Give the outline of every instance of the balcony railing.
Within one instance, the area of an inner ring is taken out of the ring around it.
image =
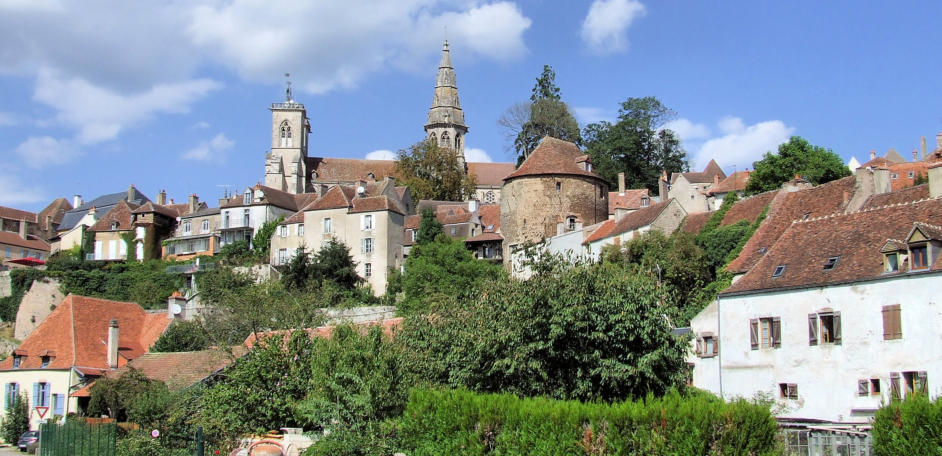
[[[292,102],[277,102],[272,104],[272,109],[304,109],[304,105],[300,103]]]

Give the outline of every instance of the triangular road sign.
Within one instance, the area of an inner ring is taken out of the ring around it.
[[[39,415],[40,419],[44,419],[45,415],[48,411],[49,407],[45,406],[36,406],[35,408],[37,412]]]

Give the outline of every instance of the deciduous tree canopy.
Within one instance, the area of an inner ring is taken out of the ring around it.
[[[788,142],[779,145],[777,153],[767,152],[762,159],[753,163],[754,171],[750,175],[745,191],[748,195],[778,189],[781,184],[799,176],[813,184],[818,185],[850,175],[850,170],[844,164],[841,158],[830,149],[810,144],[807,140],[798,136],[792,136]]]
[[[413,145],[407,150],[399,150],[396,169],[400,177],[401,184],[409,187],[412,197],[416,200],[426,199],[450,201],[460,201],[474,192],[476,185],[474,178],[463,169],[456,153],[453,149],[440,147],[435,141],[423,141]]]

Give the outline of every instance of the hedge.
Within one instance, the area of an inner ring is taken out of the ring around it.
[[[908,395],[904,401],[893,401],[883,406],[876,412],[872,425],[873,449],[876,456],[889,455],[912,454],[926,455],[933,454],[937,455],[942,454],[942,399],[931,400],[924,394]]]
[[[403,450],[411,456],[454,454],[469,455],[598,455],[621,454],[669,455],[773,455],[783,453],[777,426],[767,406],[742,400],[727,403],[708,393],[692,390],[684,394],[673,391],[662,397],[608,404],[533,398],[522,399],[510,394],[478,394],[462,390],[414,390],[402,419],[401,440]]]

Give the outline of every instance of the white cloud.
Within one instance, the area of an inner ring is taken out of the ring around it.
[[[594,107],[572,107],[573,114],[581,125],[586,125],[591,123],[595,123],[603,121],[614,122],[617,116],[615,111],[609,109]]]
[[[205,129],[210,128],[211,124],[205,121],[198,121],[190,128],[195,129]]]
[[[182,154],[182,158],[189,160],[213,162],[220,162],[225,161],[225,152],[233,148],[235,142],[226,137],[224,133],[218,133],[212,140],[200,142],[197,146],[186,151]]]
[[[366,154],[365,159],[370,160],[397,160],[397,154],[389,150],[376,150]]]
[[[80,153],[78,149],[71,141],[58,139],[47,136],[30,137],[18,145],[14,151],[28,167],[35,169],[40,169],[54,165],[59,165],[68,163],[74,160]]]
[[[465,158],[466,162],[493,162],[492,158],[489,156],[485,150],[478,148],[469,148],[465,150]]]
[[[666,123],[663,127],[671,130],[683,141],[688,141],[707,138],[710,136],[710,130],[706,125],[695,123],[687,119],[680,118]]]
[[[94,85],[84,79],[64,76],[54,71],[46,69],[40,71],[34,96],[36,100],[51,106],[57,110],[56,120],[78,129],[78,142],[85,144],[91,144],[115,138],[122,129],[149,118],[156,113],[184,113],[189,111],[190,104],[219,88],[219,83],[206,79],[199,79],[167,84],[158,84],[145,91],[126,95]]]
[[[14,206],[22,204],[29,204],[39,202],[45,199],[43,192],[35,183],[25,184],[15,177],[0,175],[0,205],[10,206]],[[2,168],[6,170],[11,170],[10,166],[3,165]]]
[[[458,3],[459,10],[441,10],[456,3],[445,0],[419,0],[336,2],[284,1],[275,9],[269,3],[236,0],[225,4],[197,6],[190,11],[186,35],[210,56],[250,81],[275,82],[283,71],[290,72],[298,87],[313,93],[320,93],[339,88],[352,88],[368,74],[389,67],[413,69],[426,68],[427,60],[439,52],[438,45],[447,23],[450,42],[462,50],[462,58],[469,59],[475,56],[503,60],[519,57],[527,51],[521,36],[531,23],[514,4],[504,1],[478,4]]]
[[[627,31],[632,22],[645,14],[645,6],[638,0],[595,0],[590,7],[587,15],[583,22],[581,29],[581,36],[584,42],[592,51],[602,55],[625,51],[628,47]]]
[[[694,155],[694,167],[698,169],[706,164],[711,159],[715,159],[723,165],[737,165],[741,167],[751,167],[753,161],[760,159],[765,152],[775,151],[779,145],[787,141],[796,129],[779,120],[772,120],[760,122],[747,126],[740,117],[725,117],[718,122],[718,127],[724,135],[706,140]]]

